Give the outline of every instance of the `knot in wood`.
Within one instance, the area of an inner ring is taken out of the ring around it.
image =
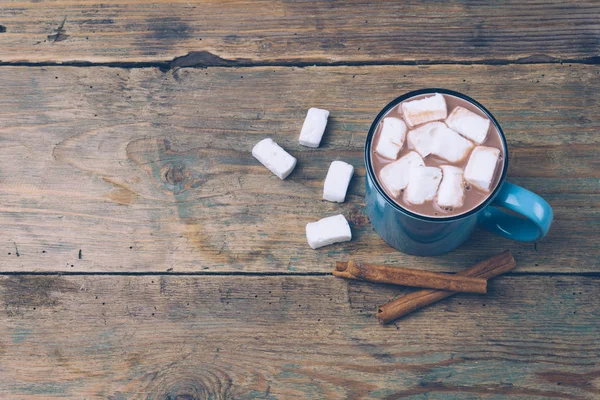
[[[218,394],[214,392],[214,388],[211,388],[210,385],[204,385],[208,382],[197,382],[183,381],[181,382],[173,383],[171,387],[166,388],[162,395],[158,398],[162,400],[198,400],[210,398],[217,398]]]
[[[165,183],[173,186],[178,185],[184,185],[186,181],[190,180],[191,176],[190,172],[184,164],[180,163],[176,163],[174,164],[167,164],[162,167],[161,171],[161,175]]]
[[[191,366],[178,366],[172,367],[158,373],[151,383],[149,387],[144,388],[145,391],[153,394],[152,400],[198,400],[205,399],[224,400],[236,397],[235,394],[241,394],[234,390],[232,378],[225,371],[215,366]]]
[[[198,187],[201,183],[201,179],[195,176],[192,170],[183,163],[179,162],[169,163],[162,166],[160,172],[160,178],[167,189],[175,194],[179,194],[191,188]]]

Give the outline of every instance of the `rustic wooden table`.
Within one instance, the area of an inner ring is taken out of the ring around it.
[[[406,2],[167,1],[3,1],[0,10],[0,399],[309,399],[332,398],[426,399],[532,398],[595,399],[600,398],[600,133],[600,5],[597,1],[493,2]],[[387,246],[373,231],[364,212],[363,144],[370,122],[389,100],[422,86],[455,89],[482,101],[499,119],[507,135],[511,156],[509,179],[544,196],[556,211],[550,235],[538,243],[516,243],[479,231],[454,253],[434,258],[408,257]],[[398,288],[336,279],[329,275],[335,261],[353,258],[434,271],[455,271],[507,248],[512,250],[519,265],[515,272],[492,282],[488,296],[460,295],[383,327],[377,324],[374,307],[406,291]],[[354,241],[313,251],[306,245],[305,223],[340,211],[351,221]],[[269,135],[298,158],[298,167],[285,182],[270,174],[249,154],[253,144]],[[320,201],[322,183],[330,162],[339,157],[357,168],[345,204]],[[307,108],[326,107],[332,114],[322,146],[317,150],[298,146],[297,138]]]

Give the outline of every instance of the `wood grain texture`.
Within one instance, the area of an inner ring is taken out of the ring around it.
[[[590,0],[474,2],[465,0],[439,1],[351,1],[347,2],[315,1],[233,1],[208,0],[199,2],[184,0],[119,0],[108,2],[95,0],[77,1],[68,0],[46,1],[7,0],[3,2],[0,18],[0,61],[8,62],[170,62],[174,65],[228,65],[265,63],[422,62],[487,61],[543,62],[564,59],[597,61],[600,54],[600,4]]]
[[[362,398],[385,399],[421,398],[458,399],[505,398],[549,399],[597,399],[600,394],[600,304],[600,279],[579,277],[501,277],[491,283],[488,296],[458,295],[403,319],[394,325],[381,327],[373,314],[377,305],[399,293],[397,288],[329,277],[303,277],[45,276],[0,276],[0,358],[0,397],[8,399],[230,399],[357,399]]]
[[[0,271],[162,272],[235,271],[274,272],[329,272],[337,261],[350,259],[440,271],[456,271],[508,248],[512,250],[521,271],[554,272],[598,272],[600,253],[597,238],[600,227],[600,143],[597,94],[600,89],[600,73],[594,65],[460,66],[396,66],[280,68],[275,67],[184,69],[164,73],[155,68],[141,69],[53,67],[0,67],[0,223]],[[502,124],[508,138],[510,154],[509,180],[542,194],[555,209],[555,221],[547,238],[538,243],[515,243],[478,230],[468,242],[449,255],[433,258],[408,257],[387,246],[372,229],[364,212],[363,144],[371,121],[387,102],[406,91],[424,87],[445,87],[466,93],[488,106]],[[316,250],[309,249],[305,237],[305,223],[341,212],[351,221],[353,241]],[[251,156],[251,146],[268,135],[299,159],[297,168],[284,182],[272,175]],[[357,168],[344,205],[321,201],[323,180],[332,159],[348,161]],[[320,149],[298,146],[297,139],[307,109],[313,105],[331,110],[331,118]]]

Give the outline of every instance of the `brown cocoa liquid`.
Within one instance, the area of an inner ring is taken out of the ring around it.
[[[465,181],[465,198],[462,206],[458,208],[442,208],[433,200],[417,205],[405,201],[403,190],[398,196],[394,196],[382,183],[380,177],[380,171],[386,165],[399,159],[408,153],[414,150],[406,140],[396,160],[389,160],[378,155],[375,150],[381,131],[383,118],[388,117],[395,117],[404,120],[402,113],[402,102],[389,111],[380,121],[372,138],[371,153],[371,159],[373,168],[379,184],[387,194],[391,198],[402,207],[416,214],[431,217],[437,217],[441,218],[463,214],[475,208],[485,201],[493,192],[498,184],[503,171],[504,163],[504,149],[500,135],[493,122],[491,122],[486,139],[481,145],[500,149],[500,154],[489,193],[482,191]],[[486,114],[473,104],[463,99],[451,95],[443,94],[447,105],[447,115],[449,116],[456,106],[460,106],[484,118],[489,119]],[[425,165],[437,167],[444,165],[453,165],[465,169],[469,158],[468,155],[462,162],[452,163],[431,154],[424,158]],[[410,98],[404,101],[411,101],[433,96],[434,92]],[[411,127],[407,124],[407,132],[420,126]]]

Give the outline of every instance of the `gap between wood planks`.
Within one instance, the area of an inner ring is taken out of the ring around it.
[[[565,63],[595,65],[600,64],[600,56],[594,56],[578,59],[561,59],[545,55],[534,55],[513,60],[503,59],[494,59],[470,61],[450,60],[438,60],[434,61],[426,60],[388,61],[349,61],[329,62],[320,60],[308,61],[291,60],[271,61],[256,61],[244,58],[234,59],[225,59],[207,51],[192,51],[185,55],[176,57],[170,61],[140,62],[102,62],[80,61],[54,62],[28,62],[24,61],[6,62],[0,61],[0,66],[13,66],[35,67],[54,66],[77,67],[101,67],[124,68],[158,68],[164,72],[175,69],[182,68],[236,67],[305,67],[316,66],[320,67],[331,66],[392,66],[405,65],[409,66],[430,65],[504,65],[545,64],[561,64]]]
[[[29,272],[9,271],[7,272],[0,272],[0,276],[24,276],[28,275],[43,276],[223,276],[227,277],[238,276],[279,276],[300,277],[307,276],[311,277],[332,276],[330,272],[245,272],[241,271],[237,272],[202,271],[192,272],[164,272],[160,271],[138,272],[85,272],[81,271],[71,272]],[[543,276],[557,276],[596,277],[600,277],[600,272],[524,272],[514,271],[502,275],[505,276],[513,276],[517,277],[532,276],[538,277]]]

